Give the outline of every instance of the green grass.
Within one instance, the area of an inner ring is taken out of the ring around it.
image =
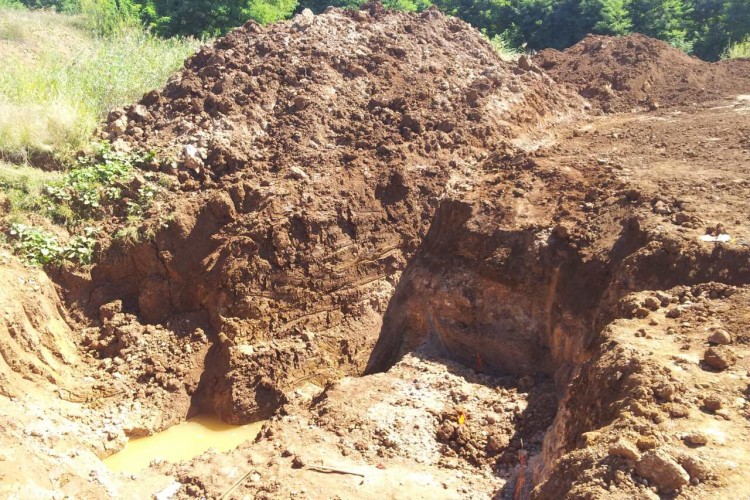
[[[125,24],[105,36],[96,34],[89,17],[0,7],[0,91],[0,158],[22,161],[32,152],[41,151],[69,159],[77,151],[86,147],[98,125],[112,108],[136,101],[146,91],[162,86],[170,76],[197,47],[196,40],[180,39],[164,40],[145,33],[142,29]]]
[[[749,58],[750,58],[750,36],[746,36],[742,41],[731,44],[726,50],[721,59]]]
[[[523,53],[523,50],[514,48],[508,43],[506,39],[496,34],[494,37],[488,39],[494,50],[502,60],[508,62],[513,61],[517,61]]]
[[[63,176],[59,173],[43,171],[33,167],[12,165],[0,162],[0,210],[8,223],[20,222],[29,222],[29,216],[38,216],[33,218],[39,218],[44,209],[46,190],[47,186],[60,182]]]

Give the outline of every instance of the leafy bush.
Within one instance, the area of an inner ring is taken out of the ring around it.
[[[11,226],[10,233],[13,240],[13,248],[20,257],[28,263],[36,265],[45,265],[53,263],[60,263],[66,260],[87,264],[91,263],[97,241],[95,237],[96,229],[88,227],[84,229],[84,233],[73,237],[66,244],[61,244],[57,237],[48,232],[24,224],[16,223]]]
[[[11,200],[12,217],[3,221],[10,226],[9,234],[13,242],[13,249],[28,262],[41,265],[67,260],[87,264],[91,262],[96,241],[95,230],[85,223],[107,213],[118,213],[127,220],[128,227],[133,227],[137,236],[137,226],[159,192],[159,186],[151,174],[138,175],[135,163],[153,160],[152,155],[132,155],[112,151],[105,143],[99,146],[99,153],[94,158],[82,158],[65,174],[50,181],[46,177],[35,178],[33,182],[19,174],[13,176],[14,167],[0,168],[0,185],[8,194],[18,190],[19,195]],[[57,222],[61,222],[77,234],[65,242],[61,242],[58,237],[31,224],[18,222],[24,215],[24,209],[33,210],[33,219],[46,216]],[[32,194],[29,198],[34,200],[24,205],[19,202],[25,192]],[[21,170],[35,171],[27,167]]]
[[[50,184],[45,188],[48,197],[47,210],[49,215],[56,219],[67,219],[60,214],[72,214],[72,220],[63,220],[69,223],[91,218],[101,213],[102,205],[106,202],[118,203],[122,196],[122,190],[130,185],[135,178],[135,164],[153,159],[153,154],[136,155],[113,151],[107,143],[101,143],[97,154],[90,158],[84,157],[79,159],[75,166],[58,181]],[[158,189],[152,178],[153,174],[144,174],[144,181],[137,188],[137,194],[126,205],[128,215],[141,215],[153,200]]]

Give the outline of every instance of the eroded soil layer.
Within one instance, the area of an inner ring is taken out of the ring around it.
[[[177,497],[234,495],[261,498],[381,498],[390,496],[424,498],[735,498],[748,494],[748,299],[750,295],[750,148],[748,76],[745,63],[724,63],[737,77],[720,99],[699,105],[675,98],[646,112],[591,116],[581,98],[557,84],[529,59],[503,64],[477,32],[432,10],[421,14],[387,13],[373,5],[360,12],[333,11],[263,28],[251,23],[199,52],[171,84],[110,117],[107,133],[119,148],[157,148],[164,161],[148,166],[176,179],[179,186],[143,220],[153,238],[131,245],[105,240],[98,264],[84,271],[61,270],[54,275],[67,301],[64,307],[47,277],[3,256],[3,304],[13,304],[0,320],[2,339],[2,492],[22,496],[135,497],[171,490]],[[127,437],[149,434],[206,409],[233,423],[272,417],[257,440],[227,454],[209,453],[183,465],[156,464],[138,476],[113,475],[96,459],[121,447]],[[646,45],[663,73],[678,54],[641,37],[594,40],[632,54],[615,60],[628,73]],[[718,97],[691,83],[689,96]]]

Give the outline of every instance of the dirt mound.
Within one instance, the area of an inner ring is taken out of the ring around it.
[[[747,442],[747,314],[750,228],[745,218],[750,191],[746,161],[748,99],[744,96],[717,106],[597,118],[581,112],[583,100],[564,91],[525,57],[516,66],[501,62],[477,32],[432,10],[419,14],[387,13],[371,5],[363,12],[333,10],[266,27],[251,23],[199,52],[171,84],[112,116],[108,130],[117,147],[156,150],[159,182],[173,185],[143,217],[139,242],[104,239],[99,263],[87,270],[59,272],[73,310],[90,323],[80,336],[79,350],[91,365],[91,402],[70,401],[95,431],[87,447],[102,455],[117,449],[129,435],[152,433],[200,407],[234,423],[272,417],[259,439],[228,454],[207,454],[186,465],[155,464],[142,474],[99,483],[117,497],[120,490],[217,497],[236,487],[235,494],[271,498],[283,496],[379,498],[413,492],[413,497],[581,498],[672,498],[679,489],[685,496],[734,498],[747,494],[741,478],[750,468],[745,452],[727,444]],[[56,445],[51,435],[26,426],[27,416],[8,437],[29,450]]]
[[[114,242],[105,258],[93,269],[91,282],[74,293],[78,304],[95,316],[99,307],[116,300],[146,323],[162,323],[177,314],[205,310],[210,317],[212,338],[219,339],[206,362],[215,376],[206,375],[199,392],[207,397],[205,404],[229,421],[247,421],[271,413],[300,380],[323,379],[362,370],[380,330],[381,318],[403,267],[427,231],[441,193],[483,156],[516,157],[510,141],[583,108],[579,97],[559,91],[549,77],[531,64],[513,65],[503,62],[480,34],[458,19],[445,17],[433,9],[420,14],[395,13],[372,7],[362,11],[330,10],[318,17],[303,13],[289,22],[262,27],[252,22],[198,52],[168,87],[145,96],[141,103],[111,115],[108,131],[118,146],[157,151],[159,160],[151,166],[177,178],[181,189],[147,219],[155,238],[128,248]]]
[[[708,63],[692,57],[662,41],[636,34],[625,37],[614,37],[590,35],[580,42],[562,52],[550,49],[541,52],[533,59],[558,82],[572,85],[581,95],[595,102],[606,111],[624,111],[643,106],[651,108],[687,104],[750,92],[750,60],[737,60]]]

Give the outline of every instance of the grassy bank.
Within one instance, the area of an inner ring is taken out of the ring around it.
[[[127,25],[102,37],[92,26],[92,20],[83,15],[70,15],[0,6],[0,97],[0,158],[8,162],[23,163],[40,152],[66,158],[89,143],[92,134],[107,112],[114,107],[135,101],[146,91],[163,85],[169,77],[196,48],[198,42],[188,39],[162,39],[154,37],[137,27]]]

